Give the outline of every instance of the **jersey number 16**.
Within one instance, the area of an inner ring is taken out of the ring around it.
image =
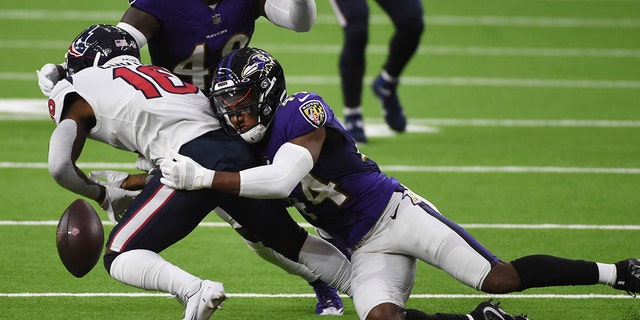
[[[113,79],[121,78],[136,89],[142,92],[147,99],[162,97],[161,90],[173,94],[193,94],[197,93],[199,89],[195,85],[184,82],[164,68],[156,66],[147,65],[143,65],[135,68],[121,67],[113,68]]]

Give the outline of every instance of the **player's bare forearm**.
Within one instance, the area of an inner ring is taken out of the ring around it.
[[[145,173],[141,173],[139,174],[130,174],[124,181],[121,186],[121,188],[128,190],[141,190],[144,186],[146,184],[146,180],[149,174]]]
[[[216,171],[212,185],[212,188],[218,190],[233,194],[238,195],[240,191],[240,175],[236,172],[232,172]]]
[[[56,64],[56,68],[58,72],[59,76],[59,79],[61,79],[65,78],[67,74],[66,70],[64,66],[59,64]],[[66,66],[66,63],[65,64]]]

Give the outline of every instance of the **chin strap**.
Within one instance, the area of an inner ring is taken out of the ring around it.
[[[251,144],[253,144],[259,142],[263,138],[265,134],[267,129],[264,125],[260,124],[257,125],[246,132],[239,135],[245,140],[245,141]]]

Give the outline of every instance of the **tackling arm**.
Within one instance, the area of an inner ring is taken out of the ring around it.
[[[299,145],[288,142],[281,146],[276,153],[272,164],[243,170],[239,172],[239,183],[240,181],[239,195],[245,197],[268,199],[277,199],[286,198],[302,179],[313,167],[313,159],[308,149]],[[214,177],[213,185],[214,189],[220,186]]]
[[[318,129],[299,137],[293,139],[281,146],[275,154],[272,164],[260,166],[236,172],[215,171],[204,168],[190,158],[182,156],[173,161],[162,161],[161,168],[163,175],[162,182],[173,188],[195,190],[193,189],[210,188],[227,192],[245,197],[264,199],[279,199],[286,198],[305,175],[309,173],[317,160],[326,136],[326,129],[322,127]]]

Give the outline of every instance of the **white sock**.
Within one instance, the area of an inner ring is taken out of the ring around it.
[[[345,107],[343,110],[343,114],[344,116],[348,116],[362,114],[362,108],[363,107],[359,106],[354,108],[350,107]]]
[[[381,77],[386,81],[391,83],[395,83],[398,82],[398,78],[392,76],[387,73],[386,70],[382,69],[381,72]]]
[[[605,264],[596,262],[598,268],[599,274],[599,283],[605,284],[613,286],[615,284],[617,277],[617,270],[615,265],[613,264]]]
[[[338,290],[350,296],[351,296],[350,282],[351,278],[351,263],[339,250],[328,242],[316,236],[309,234],[302,247],[299,254],[299,261],[306,266],[324,282],[332,286]]]
[[[138,249],[122,253],[115,258],[111,266],[110,275],[117,280],[123,283],[146,290],[152,290],[170,293],[176,296],[180,301],[185,302],[187,298],[199,290],[201,279],[190,274],[165,260],[157,253],[147,250]]]
[[[309,268],[302,264],[293,261],[285,257],[274,250],[265,246],[259,242],[252,242],[245,239],[245,241],[252,250],[259,256],[265,260],[279,267],[290,274],[301,276],[306,281],[310,283],[319,279]]]

